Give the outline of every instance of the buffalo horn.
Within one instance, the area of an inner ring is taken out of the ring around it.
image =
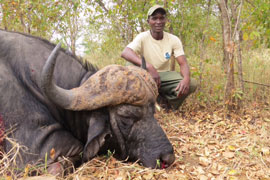
[[[94,74],[89,78],[79,87],[68,90],[63,89],[57,86],[53,81],[53,74],[55,62],[60,48],[60,44],[58,44],[49,57],[42,71],[41,86],[46,96],[53,102],[66,109],[78,111],[81,110],[93,110],[101,107],[117,105],[123,103],[137,105],[142,105],[150,101],[154,101],[158,94],[158,92],[156,84],[150,75],[144,70],[138,67],[125,67],[118,65],[110,65],[105,67]]]
[[[58,43],[48,58],[43,68],[41,76],[41,88],[45,94],[51,101],[60,106],[64,108],[69,109],[71,103],[74,98],[72,93],[70,90],[66,90],[56,85],[53,81],[53,76],[54,68],[59,51],[61,47],[61,43]]]

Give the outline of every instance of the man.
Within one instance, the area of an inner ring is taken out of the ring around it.
[[[146,66],[147,70],[151,75],[157,84],[159,88],[160,96],[168,100],[169,105],[174,109],[178,109],[185,99],[190,93],[194,92],[196,88],[196,84],[194,80],[190,78],[190,72],[188,63],[185,56],[181,41],[178,37],[164,31],[165,25],[167,20],[166,15],[166,11],[163,7],[159,5],[155,5],[149,9],[147,16],[148,17],[147,21],[150,27],[150,30],[145,32],[140,33],[122,52],[121,57],[132,63],[136,65],[141,66],[142,62],[140,56],[144,57],[146,61]],[[176,58],[176,60],[180,66],[180,73],[174,71],[170,71],[170,59],[172,55]]]

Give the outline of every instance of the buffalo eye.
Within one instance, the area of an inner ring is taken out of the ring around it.
[[[125,119],[131,119],[138,120],[142,118],[143,114],[143,108],[139,106],[129,105],[120,105],[117,109],[117,115]]]
[[[125,138],[127,138],[134,124],[134,123],[138,120],[130,117],[126,117],[118,116],[117,123],[120,130],[124,137]]]
[[[118,126],[121,132],[124,136],[124,138],[128,137],[129,131],[130,133],[131,129],[135,122],[139,121],[138,120],[142,119],[142,115],[143,113],[142,108],[138,106],[128,105],[118,106],[116,113],[117,113],[117,120]]]

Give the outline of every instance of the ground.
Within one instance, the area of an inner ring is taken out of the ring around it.
[[[56,178],[59,179],[102,179],[123,180],[130,179],[135,180],[166,179],[170,180],[181,179],[186,180],[193,179],[208,180],[212,179],[221,180],[225,179],[228,180],[256,179],[265,180],[270,179],[270,115],[269,106],[253,104],[252,107],[247,108],[240,111],[231,113],[226,117],[223,108],[210,111],[207,109],[190,110],[186,112],[181,111],[175,112],[167,112],[162,110],[156,113],[156,117],[168,136],[174,147],[176,159],[173,165],[166,169],[156,170],[145,168],[135,163],[123,163],[117,160],[109,153],[105,156],[95,158],[77,169],[75,173],[69,175],[64,178]]]

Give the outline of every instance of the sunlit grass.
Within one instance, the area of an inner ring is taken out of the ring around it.
[[[223,51],[219,48],[213,45],[212,45],[205,50],[204,60],[201,60],[200,56],[193,54],[187,54],[187,58],[190,66],[192,76],[200,85],[197,91],[189,97],[189,104],[197,104],[201,106],[223,106],[224,90],[226,79],[226,75],[222,65]],[[238,79],[237,59],[235,56],[235,78],[236,88],[235,93],[241,94],[241,98],[244,103],[263,102],[270,103],[270,97],[268,94],[270,93],[270,83],[270,49],[259,49],[255,50],[245,49],[242,52],[243,79],[252,83],[244,82],[244,91],[243,96],[241,91]],[[121,49],[116,52],[104,53],[100,51],[91,55],[86,55],[84,59],[96,65],[100,68],[112,64],[118,64],[125,65],[125,60],[120,57]],[[176,71],[179,71],[179,67],[176,62]],[[255,83],[263,84],[262,85],[254,84]]]
[[[191,66],[191,72],[194,78],[199,79],[201,74],[201,87],[197,93],[196,98],[193,98],[192,101],[202,104],[210,104],[219,105],[223,103],[224,93],[224,88],[226,80],[226,75],[223,69],[221,64],[222,58],[221,52],[216,49],[210,49],[206,52],[208,53],[206,60],[202,61],[203,68],[200,67],[200,58],[196,55],[189,57],[189,59]],[[270,49],[259,49],[257,50],[244,50],[242,54],[243,79],[251,83],[244,82],[244,91],[242,101],[247,103],[250,102],[264,102],[269,103],[270,101],[269,92],[270,94],[270,70]],[[238,77],[237,58],[235,56],[235,74],[236,92],[241,90],[240,89]]]

